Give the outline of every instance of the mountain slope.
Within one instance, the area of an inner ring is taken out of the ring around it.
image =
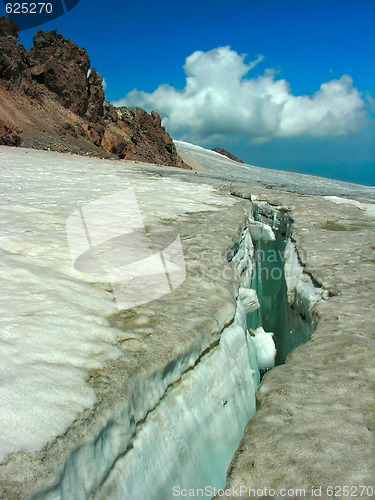
[[[13,21],[3,16],[0,20],[0,144],[46,149],[105,157],[112,157],[150,162],[178,167],[188,168],[178,155],[172,139],[161,124],[160,116],[155,112],[149,114],[140,109],[116,108],[106,101],[103,86],[103,79],[94,68],[90,70],[90,61],[87,52],[55,31],[48,32],[38,31],[33,40],[33,45],[28,52],[18,41],[17,27]]]

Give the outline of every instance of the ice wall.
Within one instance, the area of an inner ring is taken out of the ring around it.
[[[194,366],[181,375],[178,362],[167,375],[170,380],[175,380],[156,404],[152,403],[151,394],[160,393],[165,381],[162,377],[133,386],[132,399],[145,412],[136,423],[133,415],[138,413],[130,403],[116,422],[110,421],[97,439],[80,447],[70,459],[58,484],[51,490],[33,498],[44,499],[86,498],[99,499],[134,499],[165,500],[173,498],[173,487],[188,488],[203,488],[208,485],[219,488],[224,486],[226,470],[243,434],[243,430],[250,417],[255,413],[255,391],[260,379],[257,355],[257,344],[247,331],[247,312],[259,307],[253,293],[248,293],[253,268],[252,263],[253,246],[248,227],[241,232],[230,255],[235,266],[235,272],[240,286],[233,320],[221,333],[219,342],[215,341],[211,347],[203,353]]]
[[[306,274],[299,260],[298,254],[291,237],[292,231],[292,225],[289,215],[282,209],[280,210],[265,203],[254,203],[253,208],[254,223],[256,232],[253,228],[254,240],[254,269],[251,286],[256,291],[261,307],[253,313],[248,315],[248,327],[255,328],[261,326],[267,331],[274,333],[274,338],[277,350],[276,359],[276,364],[283,364],[289,352],[309,339],[316,326],[316,322],[312,310],[315,303],[322,298],[326,298],[326,293],[314,284],[310,276]],[[268,236],[262,238],[259,228],[265,225],[269,229],[273,229],[272,233],[275,237]]]

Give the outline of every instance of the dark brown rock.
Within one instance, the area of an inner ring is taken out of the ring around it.
[[[178,155],[173,142],[170,136],[161,124],[161,118],[159,114],[154,111],[150,114],[139,108],[130,108],[122,107],[117,109],[118,117],[117,123],[130,139],[131,143],[128,147],[126,157],[133,156],[137,159],[142,159],[145,155],[149,162],[183,167],[185,166]],[[141,144],[143,148],[142,155],[139,155],[138,151]]]
[[[19,40],[18,35],[18,30],[17,26],[13,20],[7,17],[1,15],[0,20],[0,37],[8,37],[13,38],[17,41]]]
[[[0,145],[14,146],[18,146],[21,144],[22,138],[21,139],[22,130],[18,129],[13,123],[9,121],[7,122],[0,117]]]
[[[34,44],[28,53],[22,45],[18,45],[17,28],[13,21],[5,17],[0,17],[0,98],[1,144],[20,145],[20,134],[23,129],[22,141],[26,146],[92,154],[97,156],[125,158],[187,168],[177,153],[172,139],[162,126],[160,116],[155,112],[149,114],[140,109],[115,108],[105,100],[103,80],[94,67],[88,75],[90,64],[89,56],[85,50],[55,31],[45,32],[39,30],[33,39]],[[9,123],[10,116],[15,123]]]
[[[104,114],[104,105],[105,95],[104,90],[102,86],[103,82],[103,78],[97,73],[95,68],[93,68],[90,73],[88,80],[88,89],[89,97],[87,110],[86,115],[89,120],[93,122],[97,122],[99,118],[102,118]]]
[[[39,30],[33,39],[34,45],[30,48],[29,54],[31,62],[40,67],[44,67],[44,75],[43,82],[46,87],[54,93],[61,104],[75,113],[81,116],[85,115],[88,105],[89,99],[87,73],[90,67],[90,63],[88,55],[85,49],[79,47],[74,43],[64,38],[54,30],[50,32],[44,32]]]
[[[225,156],[230,159],[239,163],[244,163],[243,161],[226,150],[222,148],[213,148],[212,151],[214,151]]]
[[[17,45],[18,37],[16,24],[10,19],[4,16],[0,17],[0,79],[10,80],[15,81],[19,78],[27,63],[26,51],[22,45]]]
[[[44,79],[45,69],[44,67],[40,65],[36,65],[30,69],[30,73],[33,80],[37,81],[39,83],[44,83]]]

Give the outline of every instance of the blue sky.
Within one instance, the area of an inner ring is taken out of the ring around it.
[[[91,63],[105,79],[107,100],[154,109],[162,114],[166,127],[175,138],[181,138],[210,147],[218,146],[227,148],[247,162],[266,167],[288,169],[374,185],[375,169],[375,135],[374,114],[375,82],[375,0],[369,0],[292,0],[207,0],[183,2],[138,0],[134,2],[119,0],[80,0],[78,6],[63,16],[42,26],[43,30],[55,29],[89,51]],[[36,28],[20,33],[21,42],[28,48]]]

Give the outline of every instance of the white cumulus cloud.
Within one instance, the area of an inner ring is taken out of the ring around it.
[[[293,137],[302,135],[315,137],[334,136],[342,136],[359,130],[366,122],[364,101],[349,75],[322,84],[317,92],[312,95],[296,96],[292,94],[288,82],[283,79],[276,79],[276,72],[268,69],[260,76],[251,78],[248,73],[263,60],[263,55],[249,63],[245,62],[246,55],[240,55],[228,46],[216,48],[207,52],[197,51],[187,58],[184,67],[186,78],[186,86],[180,91],[169,85],[161,85],[152,93],[134,90],[113,104],[120,106],[137,106],[145,109],[158,111],[163,117],[163,123],[171,134],[185,133],[183,138],[194,140],[208,140],[220,135],[231,135],[252,137],[255,142],[261,142],[274,137]]]

